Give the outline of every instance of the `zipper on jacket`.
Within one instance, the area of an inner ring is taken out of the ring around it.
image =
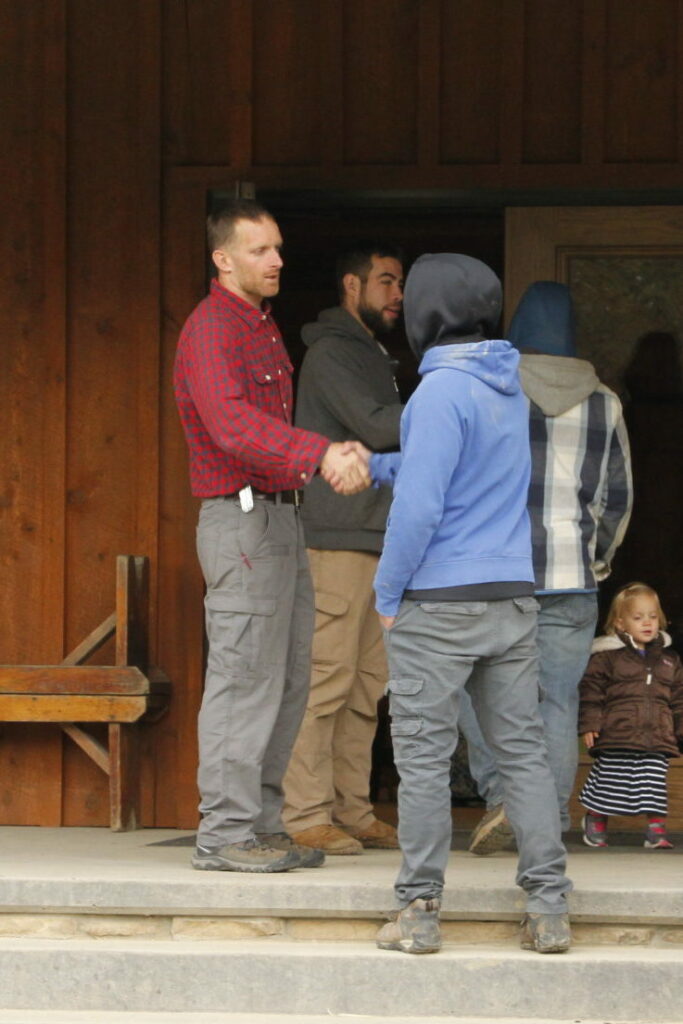
[[[646,686],[647,686],[651,685],[652,677],[652,670],[648,668],[646,682]]]

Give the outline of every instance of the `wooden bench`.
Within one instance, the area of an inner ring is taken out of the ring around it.
[[[160,669],[148,665],[149,564],[148,558],[122,555],[116,558],[116,609],[57,666],[0,666],[0,722],[52,723],[59,726],[109,777],[110,824],[113,831],[128,831],[140,827],[139,740],[139,722],[157,719],[168,706],[171,684]],[[114,666],[84,665],[84,663],[114,635],[115,639],[115,662]],[[88,723],[107,723],[109,743],[105,745],[82,726]]]

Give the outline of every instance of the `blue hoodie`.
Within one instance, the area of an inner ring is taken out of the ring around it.
[[[418,370],[423,379],[404,410],[401,422],[401,453],[372,456],[371,469],[375,483],[394,483],[394,492],[384,546],[375,581],[377,611],[386,616],[395,616],[405,591],[504,582],[533,581],[529,522],[526,507],[530,470],[527,401],[521,389],[518,374],[519,353],[506,341],[470,341],[477,333],[470,322],[459,331],[464,299],[453,277],[457,261],[477,264],[493,277],[491,270],[470,258],[443,254],[419,258],[409,274],[405,294],[406,323],[412,349],[425,352]],[[466,337],[466,342],[430,344],[431,337]],[[444,333],[435,322],[434,309],[449,328]],[[414,334],[424,324],[427,334]]]

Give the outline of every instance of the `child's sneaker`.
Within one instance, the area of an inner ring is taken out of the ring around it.
[[[645,848],[652,849],[670,849],[674,848],[672,843],[668,840],[666,833],[666,828],[664,822],[649,822],[646,832],[644,843]]]
[[[608,847],[607,836],[607,820],[605,816],[600,816],[587,812],[582,819],[583,836],[583,840],[588,846],[596,848]]]

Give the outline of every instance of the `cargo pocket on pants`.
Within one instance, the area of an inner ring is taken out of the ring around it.
[[[391,723],[390,727],[392,738],[410,737],[418,735],[422,728],[422,716],[419,712],[418,702],[415,698],[421,693],[424,687],[424,679],[412,677],[397,679],[390,679],[387,686]]]
[[[257,597],[240,591],[233,592],[216,590],[207,592],[205,599],[206,625],[209,642],[209,660],[226,675],[246,681],[245,677],[257,675],[259,666],[272,660],[272,645],[277,642],[277,631],[273,629],[273,618],[277,609],[277,599]]]

